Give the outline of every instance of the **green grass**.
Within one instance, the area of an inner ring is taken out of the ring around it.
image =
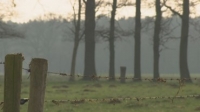
[[[108,98],[129,97],[138,97],[138,98],[147,96],[151,97],[156,96],[174,96],[179,89],[179,83],[175,81],[169,81],[166,83],[158,83],[146,81],[140,83],[133,82],[129,80],[125,84],[121,84],[119,81],[113,82],[105,81],[99,80],[101,81],[88,81],[90,82],[83,81],[67,82],[67,77],[57,76],[48,76],[47,83],[45,98],[46,101],[44,107],[44,112],[196,112],[200,111],[200,103],[199,105],[200,98],[174,99],[173,104],[171,99],[150,99],[142,100],[136,101],[138,100],[132,100],[118,101],[114,104],[108,101],[104,102],[100,101],[94,102],[86,102],[75,104],[71,104],[70,102],[66,103],[60,103],[58,106],[51,102],[51,100],[69,100],[93,98],[98,99]],[[200,82],[196,82],[192,84],[185,84],[178,95],[200,94]],[[29,94],[29,79],[27,79],[27,76],[24,76],[22,85],[21,96],[23,98],[27,98]],[[0,101],[3,101],[3,78],[1,75],[0,80]],[[20,107],[22,112],[27,112],[28,102]]]

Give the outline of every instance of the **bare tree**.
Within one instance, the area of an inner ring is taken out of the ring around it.
[[[159,35],[160,35],[161,28],[162,14],[161,9],[161,5],[160,0],[155,0],[156,8],[155,6],[156,14],[155,24],[154,31],[153,41],[154,45],[153,43],[154,58],[154,67],[153,65],[154,69],[153,70],[154,78],[159,78],[159,53],[160,39]]]
[[[70,72],[71,76],[69,80],[72,81],[76,80],[75,79],[75,75],[74,77],[75,73],[76,59],[78,47],[79,45],[79,43],[82,37],[82,35],[80,35],[81,25],[81,13],[82,5],[81,0],[78,0],[78,6],[77,4],[78,9],[78,13],[76,13],[75,6],[74,4],[73,7],[73,13],[74,11],[73,17],[74,29],[72,31],[74,34],[74,44],[72,56],[71,66],[71,70]]]
[[[191,21],[190,22],[193,27],[198,34],[200,34],[200,17],[197,17],[195,18]],[[197,36],[197,38],[200,38],[200,36]]]
[[[141,5],[141,0],[136,0],[136,11],[135,15],[136,13],[135,20],[135,36],[134,34],[135,42],[134,61],[134,78],[142,79],[141,78],[141,10],[140,12],[141,8],[140,9]]]
[[[96,76],[95,59],[95,0],[86,0],[88,1],[83,0],[86,6],[85,13],[85,52],[84,69],[84,78],[82,79],[86,80],[89,80],[92,76]]]
[[[188,41],[189,24],[189,18],[190,10],[189,5],[190,7],[190,1],[188,0],[183,0],[182,10],[182,14],[181,14],[177,11],[175,10],[171,7],[166,4],[166,0],[165,1],[165,5],[164,3],[165,7],[166,7],[174,14],[179,16],[182,21],[181,32],[180,48],[179,59],[180,74],[181,78],[186,78],[190,80],[185,80],[188,82],[192,82],[192,80],[190,79],[190,75],[188,67],[187,58]]]
[[[160,53],[164,50],[168,49],[172,49],[165,44],[171,40],[178,39],[180,38],[172,36],[172,32],[178,27],[181,25],[174,25],[172,24],[173,20],[173,17],[166,17],[164,18],[162,17],[163,13],[168,13],[166,9],[164,8],[163,3],[161,0],[155,0],[153,1],[147,2],[149,8],[156,6],[155,7],[155,13],[156,11],[155,20],[154,17],[146,17],[142,23],[144,23],[144,31],[149,33],[149,30],[153,36],[152,42],[153,48],[153,75],[154,79],[156,79],[160,77],[159,68],[160,57]]]
[[[117,8],[121,8],[125,6],[128,6],[133,5],[132,3],[127,0],[122,0],[121,3],[117,4],[117,0],[113,0],[112,7],[110,22],[109,42],[110,60],[109,58],[109,80],[115,80],[115,55],[114,42],[116,37],[115,36],[115,17]],[[109,4],[108,1],[107,4]]]
[[[180,70],[181,78],[188,78],[190,79],[190,75],[187,61],[187,54],[188,44],[188,40],[189,24],[189,0],[184,0],[183,3],[183,11],[182,20],[181,35],[180,50],[180,57],[179,55],[180,61]],[[191,82],[191,80],[186,80],[188,81],[186,82]]]
[[[115,28],[115,17],[117,6],[117,0],[113,0],[113,2],[111,14],[110,25],[109,40],[110,57],[109,68],[109,80],[115,80],[115,53],[114,46],[114,42],[115,36],[114,38],[115,34],[114,36]]]
[[[114,43],[116,39],[117,38],[121,38],[123,36],[127,36],[133,34],[132,32],[128,31],[124,31],[116,21],[115,18],[116,13],[118,8],[121,8],[127,6],[131,6],[134,4],[132,3],[127,0],[121,0],[120,3],[116,3],[118,2],[117,0],[113,0],[113,2],[107,1],[101,2],[101,6],[112,6],[110,21],[110,27],[109,29],[105,28],[101,28],[96,30],[96,35],[102,37],[108,41],[109,43],[109,49],[110,53],[109,60],[109,80],[115,80],[115,48]],[[101,14],[99,18],[98,19],[107,15],[104,14]],[[98,27],[98,24],[97,25]]]

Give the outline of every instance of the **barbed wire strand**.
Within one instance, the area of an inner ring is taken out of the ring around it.
[[[173,80],[179,81],[182,80],[180,81],[195,80],[200,80],[200,78],[139,78],[127,77],[121,78],[123,77],[115,77],[117,78],[113,77],[104,76],[88,75],[86,76],[82,75],[78,75],[78,74],[73,76],[78,77],[80,78],[80,77],[84,78],[85,77],[91,78],[92,80],[101,79],[116,79],[120,80],[122,79],[129,80],[127,79],[134,80],[138,80],[153,81],[162,82],[164,83],[168,80],[174,81]],[[54,72],[49,72],[47,73],[54,74],[64,76],[74,77],[72,76],[74,75],[66,74],[68,73]],[[21,68],[24,70],[30,73],[31,71],[32,70],[25,68]],[[5,62],[0,62],[0,64],[5,64]]]
[[[182,87],[183,87],[185,81],[188,80],[200,80],[199,78],[135,78],[129,77],[121,78],[123,77],[118,77],[113,79],[119,79],[119,80],[123,79],[128,80],[126,79],[136,80],[153,81],[161,82],[166,83],[168,79],[169,80],[173,81],[174,80],[179,81],[179,88],[177,92],[174,96],[168,96],[146,97],[134,97],[116,98],[111,98],[93,99],[85,99],[67,100],[47,100],[44,102],[49,102],[49,101],[55,104],[56,105],[58,105],[62,103],[70,102],[72,104],[77,104],[87,102],[107,102],[116,103],[120,101],[127,100],[136,100],[138,101],[146,99],[171,99],[171,100],[173,104],[174,99],[177,98],[185,98],[200,97],[200,95],[194,95],[178,96]],[[91,80],[102,79],[111,79],[114,77],[102,76],[98,76],[94,75],[88,76],[90,75],[85,76],[81,75],[75,75],[73,76],[80,77],[87,77],[93,79]],[[55,74],[63,76],[67,76],[71,77],[74,75],[65,74],[67,73],[51,72],[47,72],[50,74]],[[20,100],[20,104],[22,105],[29,101],[28,100],[29,99],[25,98],[26,100],[22,99]],[[26,68],[21,68],[24,70],[28,72],[29,74],[31,71],[31,70]],[[4,102],[2,102],[1,101],[0,106],[3,105]],[[5,64],[4,62],[0,62],[0,64]]]
[[[126,77],[124,78],[120,77],[112,78],[114,77],[104,76],[88,75],[87,76],[81,75],[77,75],[79,74],[75,75],[74,75],[75,77],[82,78],[86,77],[91,79],[91,80],[106,79],[115,79],[119,80],[123,79],[128,80],[138,80],[149,81],[153,81],[165,83],[168,81],[179,81],[183,82],[189,80],[200,80],[200,78],[160,78],[162,77],[158,78],[142,78]],[[65,73],[53,72],[49,72],[47,73],[52,74],[64,76],[73,77],[73,75],[72,75]],[[30,69],[23,68],[21,69],[28,71],[26,72],[31,72],[31,71]]]
[[[190,80],[200,80],[197,78],[131,78],[125,77],[126,81],[127,79],[136,80],[150,81],[154,82],[152,81],[156,82],[154,81],[158,82],[165,83],[169,80],[171,81],[175,80],[179,82],[179,87],[176,93],[172,99],[172,104],[173,102],[173,101],[180,92],[180,91],[183,86],[185,81]],[[74,75],[77,77],[83,77],[81,78],[86,77],[88,77],[92,79],[92,80],[97,79],[101,79],[101,78],[105,79],[109,79],[114,77],[103,76],[99,76],[91,75],[93,76],[88,76]],[[72,77],[72,75],[69,75],[65,73],[52,72],[48,72],[48,73],[55,74],[63,76],[67,76]],[[25,70],[27,70],[27,72],[29,72],[32,70],[28,69],[22,68]],[[119,77],[114,79],[118,79],[120,80],[123,78]]]
[[[139,102],[139,101],[149,99],[151,100],[156,99],[171,99],[169,100],[176,98],[195,98],[200,97],[200,95],[186,95],[184,96],[159,96],[155,97],[157,96],[151,97],[126,97],[122,98],[124,97],[114,98],[110,98],[94,99],[81,99],[77,100],[79,99],[75,100],[50,100],[50,101],[56,105],[58,105],[64,103],[68,103],[68,102],[72,104],[78,104],[86,102],[106,102],[113,103],[113,104],[117,103],[121,101],[131,100],[135,100]],[[48,102],[49,100],[45,101]]]
[[[183,79],[177,78],[140,78],[140,80],[151,81],[161,82],[166,83],[168,79],[169,80],[175,80],[179,81],[179,87],[175,95],[174,94],[174,98],[172,98],[172,103],[173,101],[180,92],[182,87],[183,87],[185,80],[186,80],[188,79],[186,78],[181,78]],[[88,77],[92,78],[90,79],[94,79],[98,78],[101,79],[99,78],[109,79],[110,77],[103,76],[105,77],[99,76],[87,76]],[[70,77],[73,75],[69,75],[65,73],[50,72],[47,73],[62,75],[63,76],[70,76]],[[30,73],[32,71],[29,69],[23,68],[21,69],[25,70]],[[191,78],[189,79],[187,80],[198,80],[198,78]],[[129,78],[125,77],[125,79],[130,79],[135,80],[138,78]],[[77,75],[74,76],[81,77],[85,77],[85,76]],[[115,78],[117,79],[121,79],[121,77],[117,77],[119,78]]]
[[[160,78],[162,77],[156,78],[141,78],[127,77],[121,78],[123,77],[118,77],[114,78],[116,77],[103,76],[89,75],[83,76],[85,75],[80,75],[76,74],[78,75],[74,75],[75,77],[82,78],[87,77],[85,78],[90,78],[92,80],[105,79],[109,80],[107,79],[111,79],[122,80],[120,79],[129,80],[134,80],[132,81],[136,80],[149,81],[159,82],[166,83],[168,81],[179,81],[183,82],[189,80],[200,80],[200,78]],[[54,74],[64,76],[72,77],[74,76],[66,73],[56,72],[47,72],[50,74]],[[26,68],[21,68],[24,70],[28,72],[29,74],[31,71],[31,70]],[[5,64],[4,62],[0,62],[0,64]]]
[[[139,101],[146,100],[164,99],[174,100],[175,98],[179,99],[194,98],[199,98],[200,96],[200,95],[186,95],[182,96],[160,96],[144,97],[126,97],[110,98],[101,98],[97,99],[99,98],[86,99],[82,98],[84,99],[67,100],[45,100],[45,104],[47,102],[51,102],[56,105],[59,105],[64,103],[79,104],[87,102],[103,102],[114,103],[112,104],[118,103],[122,101],[135,100],[139,102]],[[28,98],[24,98],[20,100],[20,104],[23,105],[27,102],[28,102],[29,99]],[[0,106],[3,105],[4,102],[2,102],[1,101]],[[24,102],[21,102],[22,101]]]

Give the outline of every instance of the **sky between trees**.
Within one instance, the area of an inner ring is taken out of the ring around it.
[[[31,19],[32,20],[37,17],[45,14],[46,13],[51,13],[55,14],[59,16],[67,17],[67,15],[72,14],[72,6],[75,2],[76,0],[33,0],[15,0],[16,7],[11,9],[17,13],[12,17],[10,19],[10,17],[5,20],[10,20],[14,22],[18,22],[23,23],[21,22],[26,22]],[[152,0],[142,0],[147,2],[140,2],[142,3],[141,10],[142,17],[150,16],[154,16],[155,15],[154,6],[153,6],[150,4],[154,1]],[[135,13],[135,7],[133,6],[128,6],[124,7],[117,9],[116,19],[118,19],[122,17],[133,17],[135,16],[134,11]],[[100,14],[103,12],[110,14],[111,7],[108,6],[107,8],[104,7],[100,8],[96,15]],[[7,6],[9,6],[10,5],[12,0],[1,0],[0,4],[1,3],[2,3]],[[195,8],[197,15],[200,15],[200,5],[197,5]],[[170,1],[168,5],[172,7],[172,8],[175,7],[173,1],[175,0],[168,0]],[[169,15],[166,13],[162,15]],[[124,0],[119,0],[119,2],[122,1]],[[107,0],[110,1],[112,0]]]

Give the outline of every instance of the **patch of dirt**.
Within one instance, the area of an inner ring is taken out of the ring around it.
[[[69,88],[69,86],[65,85],[60,86],[63,88]]]
[[[167,99],[162,99],[164,100],[159,101],[161,100],[152,100],[152,103],[160,103],[167,102],[171,102],[171,100]]]
[[[113,105],[121,103],[122,102],[118,99],[113,99],[111,100],[107,103],[112,104],[113,104]]]
[[[117,86],[112,84],[110,85],[108,86],[110,87],[117,87]]]
[[[59,86],[52,86],[52,88],[62,88]]]
[[[196,99],[200,99],[200,96],[197,96]]]
[[[168,85],[174,88],[179,88],[179,84],[170,84]]]
[[[101,88],[103,86],[100,84],[94,84],[93,87]]]
[[[56,92],[67,92],[68,90],[61,89],[57,89]]]
[[[92,87],[90,85],[86,85],[82,86],[85,88]]]
[[[85,88],[89,88],[93,87],[100,88],[102,87],[102,85],[97,83],[98,84],[88,85],[82,86]]]
[[[89,89],[85,89],[82,91],[87,92],[97,92],[95,90]]]
[[[59,86],[52,86],[52,88],[68,88],[70,87],[66,85],[63,85]]]
[[[69,102],[72,104],[76,104],[74,105],[79,104],[85,103],[85,100],[76,100]]]
[[[197,111],[200,111],[200,107],[198,107],[193,110]]]

